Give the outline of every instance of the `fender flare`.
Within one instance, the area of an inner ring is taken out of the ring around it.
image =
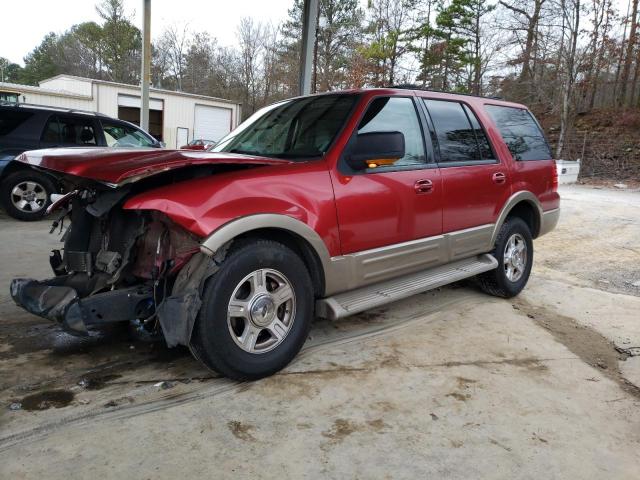
[[[318,233],[305,223],[292,217],[282,214],[254,214],[235,219],[221,226],[211,233],[201,244],[201,251],[212,257],[218,250],[238,236],[253,231],[267,228],[282,230],[296,235],[306,241],[315,252],[322,266],[326,285],[332,285],[335,281],[333,277],[335,268],[326,245]]]
[[[542,225],[543,213],[542,205],[536,196],[530,191],[523,190],[515,193],[508,198],[501,211],[495,224],[493,233],[491,239],[490,244],[492,248],[495,243],[498,234],[508,215],[517,204],[524,202],[532,206],[536,215],[537,223],[540,229],[541,225]],[[533,236],[537,237],[537,232],[532,232]]]

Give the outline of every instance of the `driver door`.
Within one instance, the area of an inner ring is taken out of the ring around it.
[[[334,182],[334,187],[342,253],[353,254],[364,251],[361,279],[364,283],[383,279],[406,270],[416,270],[421,266],[425,268],[441,260],[442,207],[442,189],[440,171],[434,161],[430,144],[426,143],[421,125],[423,121],[412,96],[380,96],[371,99],[353,134],[400,131],[405,138],[405,156],[391,165],[352,171],[341,158]]]

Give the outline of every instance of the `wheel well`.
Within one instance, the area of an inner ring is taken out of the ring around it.
[[[249,239],[258,238],[276,241],[285,245],[295,252],[303,261],[310,275],[313,285],[315,298],[323,297],[325,287],[324,270],[319,257],[311,245],[304,239],[300,236],[292,232],[277,228],[263,228],[244,233],[234,238],[234,242],[241,239]]]
[[[533,238],[537,238],[540,227],[540,220],[535,207],[529,201],[521,201],[512,208],[508,213],[507,218],[512,217],[517,217],[522,219],[528,226],[531,232]]]
[[[17,161],[10,161],[0,173],[0,181],[4,181],[7,177],[17,172],[29,171],[33,171],[38,173],[47,177],[59,188],[60,183],[58,179],[53,175],[45,171],[37,170],[31,167],[27,164]]]

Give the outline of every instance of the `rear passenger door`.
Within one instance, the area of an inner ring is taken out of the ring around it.
[[[509,169],[498,159],[477,116],[468,104],[462,102],[427,98],[421,99],[431,121],[430,132],[435,144],[438,155],[437,161],[440,168],[443,190],[443,233],[452,233],[450,246],[452,258],[461,258],[486,250],[493,231],[493,226],[503,205],[510,195]]]

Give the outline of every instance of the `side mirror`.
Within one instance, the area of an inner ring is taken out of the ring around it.
[[[357,135],[354,145],[346,158],[347,164],[355,170],[362,170],[368,168],[374,168],[384,165],[391,165],[405,156],[405,141],[403,133],[395,131],[388,132],[375,132],[360,134]]]

